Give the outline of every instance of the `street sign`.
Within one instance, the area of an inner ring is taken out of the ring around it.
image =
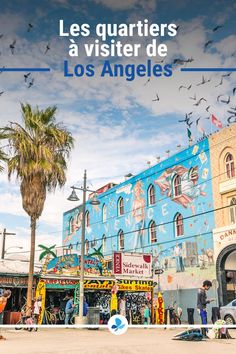
[[[164,273],[164,270],[162,269],[155,269],[154,273],[157,275],[160,275]]]

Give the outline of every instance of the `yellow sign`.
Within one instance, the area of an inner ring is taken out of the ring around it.
[[[40,280],[37,286],[36,292],[35,297],[36,295],[36,301],[40,295],[42,299],[42,304],[41,311],[39,315],[38,324],[42,324],[45,310],[46,291],[46,286],[44,280]]]
[[[156,315],[156,324],[164,324],[165,319],[165,315],[164,300],[162,295],[159,291],[157,300]]]
[[[119,289],[119,291],[131,291],[138,292],[136,291],[145,292],[151,292],[153,288],[153,281],[139,280],[130,280],[120,279],[116,281],[116,283]],[[115,281],[111,280],[85,280],[84,283],[84,288],[87,289],[94,289],[111,290],[115,283]]]
[[[111,299],[110,311],[112,312],[112,310],[115,310],[117,313],[118,307],[118,303],[117,296],[116,294],[112,294]]]

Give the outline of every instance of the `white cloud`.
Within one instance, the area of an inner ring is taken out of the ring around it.
[[[120,1],[112,0],[92,0],[99,4],[101,4],[113,10],[127,10],[135,8],[141,8],[144,10],[155,10],[156,6],[156,1],[154,0],[118,0]]]

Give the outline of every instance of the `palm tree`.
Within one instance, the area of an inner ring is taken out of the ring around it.
[[[14,173],[20,183],[20,188],[22,199],[22,205],[27,214],[30,216],[31,238],[31,242],[28,283],[27,296],[27,307],[31,308],[34,270],[35,249],[36,227],[37,221],[41,215],[43,210],[47,192],[54,191],[57,186],[62,187],[66,181],[67,158],[69,157],[71,149],[73,145],[73,139],[71,134],[61,123],[56,123],[55,119],[56,107],[49,107],[43,110],[39,110],[38,106],[34,109],[28,104],[21,104],[23,125],[13,122],[2,129],[3,138],[8,139],[10,151],[7,163],[9,180]]]
[[[94,248],[93,248],[94,250],[95,251],[88,255],[92,257],[93,256],[98,257],[98,258],[102,265],[102,269],[100,269],[101,275],[105,275],[106,276],[110,275],[111,272],[107,269],[106,261],[105,261],[103,253],[101,252],[102,248],[102,244],[98,249]]]
[[[45,274],[47,270],[47,266],[48,266],[50,260],[50,256],[53,256],[55,259],[57,256],[53,250],[55,248],[56,244],[50,247],[47,247],[41,244],[37,245],[43,250],[39,257],[39,261],[46,257],[45,261],[43,265],[42,272],[42,274]]]

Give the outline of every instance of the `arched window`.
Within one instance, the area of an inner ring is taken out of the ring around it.
[[[121,229],[118,234],[118,246],[119,250],[124,250],[124,233]]]
[[[154,185],[151,184],[148,189],[148,204],[151,205],[155,204],[156,200],[155,192],[155,188]]]
[[[102,237],[102,245],[103,255],[106,251],[106,237],[104,234]]]
[[[88,255],[89,253],[89,242],[87,239],[85,242],[85,254]]]
[[[103,204],[102,211],[102,221],[105,222],[106,222],[107,218],[107,208],[106,204]]]
[[[175,218],[175,234],[178,238],[178,236],[182,236],[184,235],[184,231],[183,216],[179,213],[178,213]]]
[[[69,222],[69,234],[73,233],[74,231],[74,218],[72,217],[70,217]]]
[[[231,224],[235,224],[236,222],[236,197],[233,197],[230,202],[230,222]]]
[[[234,160],[233,155],[230,153],[229,152],[226,156],[225,161],[227,177],[230,178],[231,178],[235,177],[235,173]]]
[[[124,200],[121,196],[118,201],[118,216],[120,216],[124,214]]]
[[[155,221],[152,220],[149,225],[149,233],[150,243],[152,244],[157,242],[157,238],[156,225]]]
[[[173,182],[174,190],[174,196],[178,196],[182,194],[181,185],[181,177],[178,175],[177,174],[174,178]]]
[[[85,216],[85,226],[88,227],[90,226],[90,215],[89,211],[86,211]]]

